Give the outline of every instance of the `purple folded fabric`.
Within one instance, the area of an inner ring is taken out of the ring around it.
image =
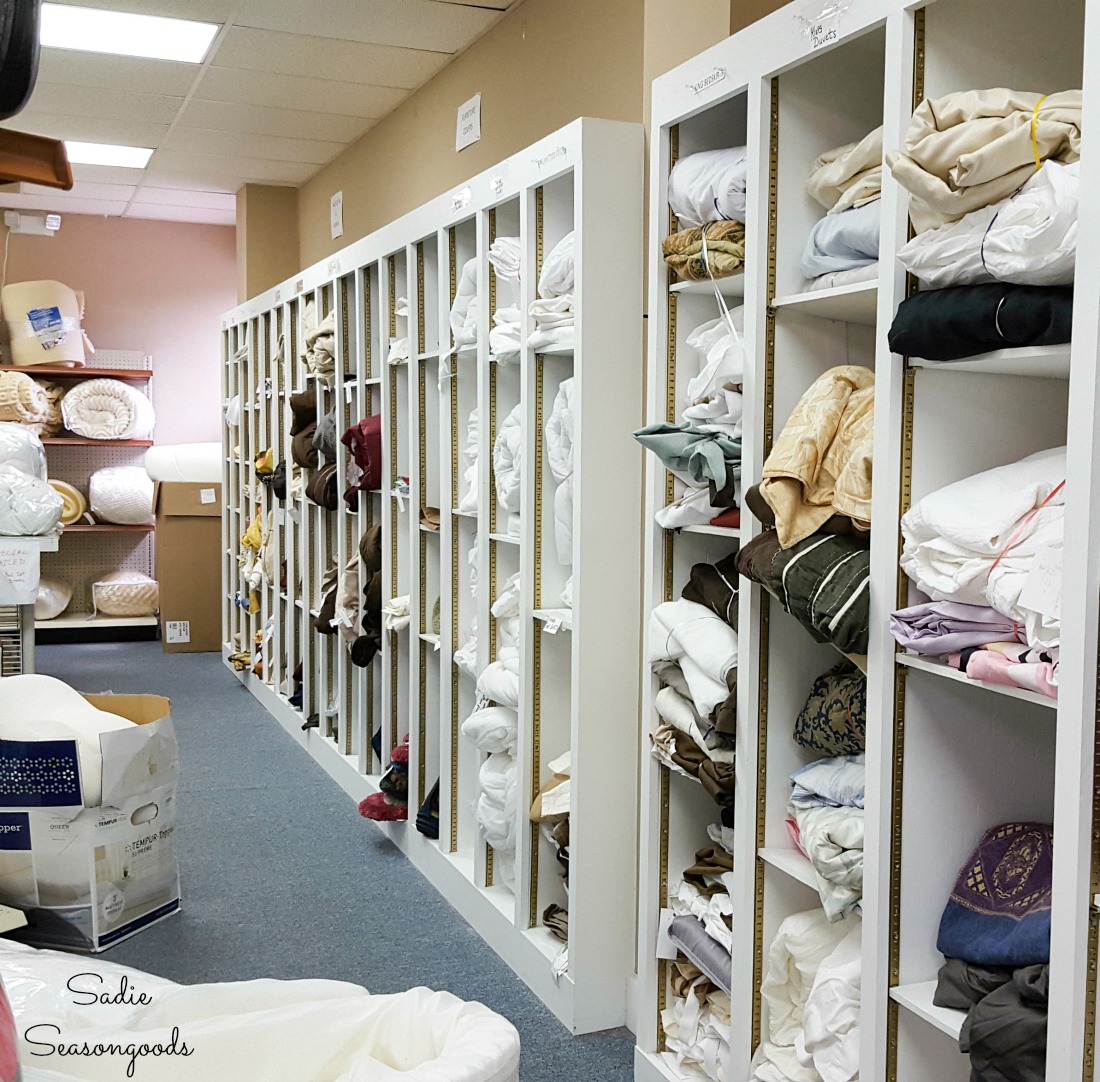
[[[955,602],[941,601],[912,606],[892,613],[890,619],[892,634],[902,646],[917,653],[938,655],[952,653],[998,641],[1023,640],[1021,636],[1023,629],[1018,623],[988,607]]]

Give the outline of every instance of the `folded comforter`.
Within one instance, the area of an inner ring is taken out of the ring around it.
[[[901,302],[889,333],[891,351],[906,356],[941,361],[954,361],[1002,349],[1063,344],[1071,341],[1073,298],[1073,287],[1031,286],[994,283],[919,292]]]
[[[732,960],[730,952],[708,935],[702,922],[693,915],[681,915],[673,918],[668,929],[668,937],[701,972],[728,994],[732,985]]]
[[[958,220],[918,234],[898,251],[898,257],[906,269],[932,288],[1000,281],[1024,285],[1071,285],[1074,281],[1078,217],[1079,163],[1063,165],[1049,159],[1022,187],[1007,198],[967,214]]]
[[[922,102],[913,114],[903,151],[890,151],[885,158],[896,180],[911,193],[910,216],[918,233],[1010,196],[1036,171],[1037,161],[1051,159],[1068,164],[1080,158],[1082,100],[1080,90],[1069,90],[1047,96],[1004,88],[958,92]]]
[[[745,254],[745,232],[743,223],[735,221],[723,221],[700,227],[693,227],[671,235],[663,241],[662,248],[666,263],[680,280],[705,280],[730,276],[743,270]]]
[[[744,221],[746,216],[747,150],[742,146],[702,151],[679,159],[671,170],[668,183],[668,201],[683,230],[719,221]]]
[[[867,654],[869,634],[869,550],[855,538],[844,535],[812,536],[788,549],[780,547],[774,531],[767,531],[739,550],[737,567],[740,573],[762,585],[818,642],[830,642],[843,653],[855,657]]]
[[[866,676],[845,659],[832,669],[816,678],[794,725],[793,738],[801,746],[829,756],[858,754],[864,751],[866,738]]]
[[[1058,698],[1059,649],[1034,650],[1012,641],[986,643],[947,655],[947,664],[965,673],[968,679],[1028,690],[1054,699]]]
[[[538,282],[538,295],[542,298],[552,298],[573,295],[575,280],[575,232],[571,230],[553,247],[545,258]]]
[[[794,808],[789,809],[798,824],[800,841],[814,869],[817,887],[825,915],[834,922],[850,912],[862,900],[863,884],[864,832],[864,812],[862,808],[832,807]]]
[[[92,439],[112,440],[125,439],[148,439],[152,434],[156,418],[149,398],[126,382],[103,378],[80,383],[65,394],[61,406],[65,427],[76,435]]]
[[[876,200],[837,214],[829,214],[813,227],[804,250],[800,267],[803,277],[813,279],[825,274],[848,271],[876,264],[878,260],[881,217],[881,202]]]
[[[1055,448],[953,483],[923,498],[900,520],[904,542],[900,564],[915,585],[935,601],[949,601],[988,606],[1023,625],[1028,643],[1036,649],[1059,645],[1060,618],[1021,605],[1021,594],[1037,550],[1048,547],[1061,550],[1063,539],[1066,463],[1066,448]]]
[[[678,661],[688,685],[695,708],[702,717],[709,718],[717,706],[725,701],[729,693],[726,674],[738,664],[738,640],[736,631],[710,609],[691,601],[681,600],[659,604],[650,615],[648,647],[650,662]]]
[[[512,535],[519,535],[521,526],[520,518],[523,453],[523,403],[516,405],[505,418],[494,441],[492,456],[493,474],[495,489],[500,508],[507,513],[506,532]]]
[[[475,256],[464,263],[457,285],[455,297],[450,310],[449,319],[454,347],[461,348],[475,344],[478,336],[477,275],[478,260]]]
[[[858,528],[869,529],[870,520],[873,442],[874,374],[870,369],[848,365],[831,369],[819,377],[803,395],[784,426],[764,464],[759,492],[774,514],[776,531],[781,547],[788,548],[817,532],[835,513],[849,517]]]
[[[636,431],[635,437],[642,445],[656,454],[670,471],[690,487],[709,484],[710,504],[719,508],[736,505],[741,473],[741,437],[731,437],[720,431],[709,431],[690,422],[677,425],[659,422]]]
[[[1018,621],[1004,616],[989,607],[948,601],[938,601],[913,606],[893,612],[890,618],[891,632],[899,644],[915,653],[937,655],[954,653],[969,648],[1017,637],[1022,630]]]
[[[877,199],[881,196],[882,166],[882,128],[879,127],[857,142],[847,144],[828,151],[816,160],[811,168],[807,188],[809,195],[834,215]]]

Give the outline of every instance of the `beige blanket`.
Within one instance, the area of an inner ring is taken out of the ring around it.
[[[858,529],[870,528],[873,432],[874,372],[860,366],[840,366],[827,371],[806,391],[789,418],[764,465],[760,493],[774,512],[778,542],[786,549],[817,532],[833,514],[849,515]]]
[[[828,151],[813,163],[807,185],[808,194],[833,214],[868,203],[881,196],[883,147],[881,126],[860,140]]]
[[[961,92],[923,101],[913,114],[903,151],[890,151],[885,158],[896,180],[911,193],[910,215],[917,232],[928,230],[1009,196],[1037,170],[1036,151],[1040,160],[1052,159],[1067,164],[1079,160],[1082,104],[1079,89],[1049,95],[996,88]]]

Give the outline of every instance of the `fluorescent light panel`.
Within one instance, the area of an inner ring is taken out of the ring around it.
[[[202,62],[219,28],[217,24],[52,3],[44,3],[42,9],[40,41],[46,47],[195,63]]]
[[[94,143],[66,140],[65,144],[69,160],[72,164],[99,165],[143,169],[153,153],[153,149],[119,145]]]

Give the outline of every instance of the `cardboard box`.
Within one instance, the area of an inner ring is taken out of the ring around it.
[[[156,525],[156,564],[159,586],[162,647],[165,653],[219,651],[221,647],[221,518],[223,510],[220,483],[161,482],[157,485],[155,497]]]
[[[12,937],[36,945],[98,953],[177,911],[181,902],[175,842],[176,793],[179,769],[178,750],[167,698],[150,695],[87,695],[93,706],[133,721],[137,727],[101,734],[103,800],[100,807],[85,808],[77,745],[75,740],[0,741],[0,902],[24,910],[29,924]]]

